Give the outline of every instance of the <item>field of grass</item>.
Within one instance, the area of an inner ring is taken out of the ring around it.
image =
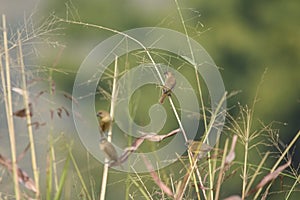
[[[226,121],[218,142],[208,151],[202,151],[203,147],[219,113],[211,110],[207,102],[208,90],[202,85],[203,81],[194,70],[183,71],[193,84],[200,106],[200,112],[186,111],[200,120],[201,126],[198,130],[198,138],[193,141],[195,145],[193,149],[187,145],[185,155],[178,155],[177,161],[168,166],[157,170],[145,157],[143,161],[149,172],[135,173],[133,168],[130,173],[111,168],[108,164],[101,164],[82,144],[77,134],[73,119],[74,115],[80,115],[80,113],[72,113],[72,106],[76,106],[78,100],[72,96],[71,92],[61,90],[63,83],[55,81],[56,75],[73,77],[77,72],[65,70],[61,65],[61,55],[65,46],[51,40],[57,31],[68,25],[120,34],[117,30],[81,21],[77,19],[62,19],[55,16],[50,17],[36,27],[29,21],[17,31],[10,30],[6,22],[6,17],[2,14],[1,25],[0,59],[1,86],[0,100],[1,104],[0,155],[0,199],[106,199],[204,199],[213,200],[224,199],[228,200],[247,199],[280,199],[289,200],[296,199],[300,192],[300,180],[299,167],[293,162],[295,149],[299,147],[300,130],[296,132],[291,140],[285,143],[281,139],[283,123],[274,121],[266,124],[256,114],[256,105],[259,99],[259,93],[265,74],[262,75],[261,82],[256,84],[257,89],[252,105],[241,105],[238,101],[231,107],[226,110]],[[95,92],[96,108],[110,110],[110,115],[114,118],[119,78],[129,70],[132,63],[149,63],[158,64],[164,61],[168,64],[177,65],[180,70],[182,66],[173,55],[165,55],[165,52],[151,52],[145,47],[142,52],[137,51],[116,59],[104,73]],[[128,136],[119,136],[124,152],[140,152],[155,150],[168,143],[177,133],[170,132],[178,128],[185,134],[179,117],[175,115],[180,109],[178,102],[172,95],[163,107],[168,110],[167,114],[173,116],[164,131],[173,135],[158,138],[153,136],[136,138]],[[154,90],[160,95],[161,86],[153,86],[137,92],[133,95],[130,106],[130,113],[140,124],[147,124],[148,120],[143,114],[157,98],[149,97],[148,102],[143,102],[142,95]],[[54,58],[49,66],[39,63],[33,66],[25,66],[28,60],[32,62],[27,54],[39,54],[39,47],[44,51],[49,46],[56,49]],[[232,98],[236,99],[238,92],[229,90],[219,104]],[[121,133],[114,124],[108,135],[108,139],[114,141],[116,132]],[[188,33],[179,5],[176,4],[185,35]],[[136,145],[137,141],[143,141],[143,145]],[[165,162],[157,159],[157,163]],[[99,154],[104,153],[99,149]]]

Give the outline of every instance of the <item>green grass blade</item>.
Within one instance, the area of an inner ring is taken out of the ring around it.
[[[69,169],[70,157],[69,155],[65,163],[61,176],[59,184],[58,190],[55,195],[54,200],[58,200],[62,197],[61,196],[63,190],[67,175]]]

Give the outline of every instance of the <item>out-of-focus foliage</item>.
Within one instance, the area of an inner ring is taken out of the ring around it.
[[[190,36],[197,40],[206,48],[220,68],[228,91],[237,90],[243,90],[235,99],[247,103],[251,103],[264,70],[268,68],[259,95],[261,100],[257,105],[257,113],[263,120],[287,122],[290,126],[285,130],[295,133],[298,128],[297,123],[299,117],[300,86],[299,82],[300,66],[300,29],[299,22],[300,14],[298,10],[300,2],[295,0],[287,2],[281,1],[245,1],[231,0],[226,2],[206,1],[186,1],[180,2],[181,7]],[[74,6],[67,15],[71,18],[79,16],[81,21],[97,24],[120,30],[125,30],[138,27],[151,26],[159,26],[176,29],[183,32],[174,1],[135,1],[91,1],[87,2],[79,1],[66,2],[60,1],[49,1],[44,4],[46,12],[52,11],[61,17],[65,17],[70,6]],[[76,51],[87,51],[111,34],[104,31],[85,29],[77,26],[67,26],[65,33],[66,41],[72,51],[65,50],[69,62],[75,70],[80,64],[80,58],[76,58]],[[84,48],[78,48],[85,42]],[[72,48],[77,43],[77,49]],[[204,27],[200,27],[200,22]]]
[[[288,2],[276,0],[271,2],[267,1],[246,1],[230,0],[228,1],[179,1],[187,27],[191,37],[200,42],[213,58],[220,68],[227,91],[241,90],[242,92],[229,101],[229,107],[237,102],[251,105],[260,82],[265,70],[267,70],[259,90],[259,100],[256,104],[255,115],[265,123],[273,121],[283,122],[278,126],[281,130],[282,137],[287,143],[299,128],[300,110],[300,38],[299,13],[300,1],[292,0]],[[53,11],[55,15],[65,18],[67,16],[76,20],[109,27],[121,31],[139,27],[156,26],[171,28],[183,32],[183,27],[174,1],[149,1],[145,0],[113,1],[105,0],[100,2],[95,0],[89,2],[75,0],[71,1],[47,1],[44,5],[44,16]],[[61,37],[61,42],[66,45],[62,62],[65,67],[75,72],[84,58],[94,46],[112,34],[106,31],[101,31],[90,28],[64,24],[65,29],[63,31],[65,35]],[[66,83],[66,77],[61,78],[58,74],[57,79],[62,79],[67,86],[72,86]],[[73,77],[69,76],[71,83]]]

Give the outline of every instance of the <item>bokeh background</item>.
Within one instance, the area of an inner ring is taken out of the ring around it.
[[[300,1],[296,0],[284,1],[277,0],[271,1],[240,1],[236,0],[218,1],[193,0],[179,2],[190,36],[201,44],[207,50],[218,66],[223,77],[224,83],[227,91],[241,91],[227,102],[230,109],[239,102],[243,105],[252,105],[258,85],[260,87],[258,95],[259,99],[255,107],[255,117],[256,123],[260,120],[266,124],[276,122],[274,127],[279,129],[280,140],[288,144],[298,131],[300,127],[300,21]],[[18,1],[0,0],[0,13],[7,15],[8,22],[12,28],[16,28],[24,22],[24,17],[33,14],[33,21],[39,23],[50,15],[54,15],[64,18],[68,17],[76,20],[104,26],[121,31],[139,27],[150,27],[155,26],[168,28],[183,32],[183,28],[178,13],[175,2],[171,0],[127,0],[123,1],[101,0],[82,1],[78,0],[66,1],[57,0],[31,1]],[[74,79],[76,75],[76,71],[87,54],[100,42],[112,35],[110,32],[79,26],[64,23],[60,23],[55,35],[51,35],[51,40],[56,41],[60,44],[65,46],[57,67],[69,74],[54,72],[54,78],[59,88],[64,91],[71,92]],[[51,66],[60,50],[59,46],[48,45],[41,48],[38,58],[38,62],[45,66]],[[293,166],[298,167],[300,154],[298,147],[294,156]],[[232,109],[230,114],[235,115],[237,110]]]

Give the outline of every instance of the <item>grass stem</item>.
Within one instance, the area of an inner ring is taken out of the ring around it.
[[[16,141],[14,127],[13,116],[12,105],[11,86],[9,57],[8,46],[7,31],[6,22],[6,18],[4,14],[2,15],[3,35],[4,46],[5,56],[6,78],[6,84],[5,82],[4,71],[2,67],[2,60],[0,60],[0,62],[2,85],[4,92],[4,98],[6,110],[6,114],[8,126],[9,134],[10,141],[11,153],[12,170],[14,186],[15,195],[15,199],[18,200],[20,199],[20,193],[18,179],[18,175],[16,159]]]
[[[117,94],[117,85],[118,67],[118,62],[117,55],[115,59],[114,71],[113,84],[111,102],[110,114],[113,121],[114,115],[114,110]],[[107,184],[108,172],[108,164],[107,162],[104,166],[102,180],[100,198],[100,200],[104,200],[105,198],[106,188]],[[112,125],[108,133],[108,141],[111,142],[112,136]],[[105,160],[107,160],[106,158]]]
[[[21,41],[20,34],[18,31],[18,38],[19,54],[19,58],[21,69],[22,81],[23,89],[24,107],[25,105],[26,114],[27,128],[30,145],[31,157],[32,164],[32,168],[34,176],[35,185],[37,190],[36,195],[37,200],[39,197],[39,174],[37,166],[36,152],[35,147],[34,139],[33,135],[32,126],[30,126],[31,122],[31,119],[29,107],[29,99],[27,91],[26,80],[25,71],[25,67],[23,59],[23,54]]]

